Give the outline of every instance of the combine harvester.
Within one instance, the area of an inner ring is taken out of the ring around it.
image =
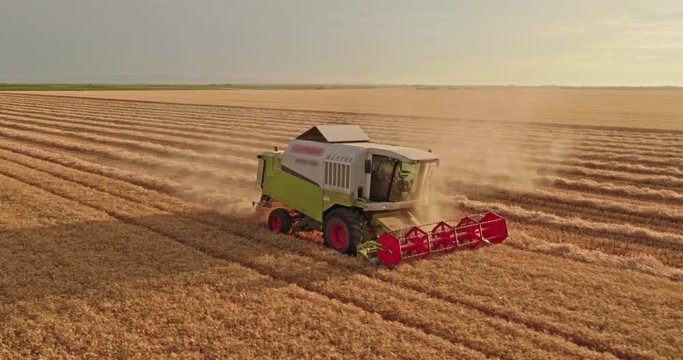
[[[268,228],[287,235],[293,231],[322,231],[325,245],[345,254],[355,254],[368,260],[393,267],[408,258],[422,258],[438,253],[448,253],[462,247],[473,249],[484,243],[499,243],[507,238],[506,220],[493,212],[422,225],[420,213],[428,205],[431,174],[440,162],[431,151],[374,143],[360,127],[353,125],[320,125],[312,128],[299,136],[283,151],[276,149],[259,154],[257,182],[263,192],[257,208],[274,208],[268,218]]]

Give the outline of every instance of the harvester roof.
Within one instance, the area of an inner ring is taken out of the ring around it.
[[[297,139],[302,140],[330,143],[363,142],[366,142],[370,140],[367,134],[357,125],[317,125],[298,136]]]
[[[357,125],[333,125],[318,125],[311,128],[297,137],[296,140],[300,140],[341,145],[371,150],[376,154],[398,159],[402,161],[410,162],[419,161],[435,161],[439,158],[434,154],[430,152],[418,149],[393,145],[370,142],[369,136]]]

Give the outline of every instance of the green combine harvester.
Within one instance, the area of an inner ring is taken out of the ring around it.
[[[296,231],[322,231],[325,245],[342,253],[355,254],[371,261],[393,266],[408,258],[419,258],[442,252],[451,252],[461,247],[475,248],[484,243],[499,243],[507,238],[506,220],[492,212],[429,224],[423,224],[420,213],[429,204],[431,175],[439,163],[438,157],[430,151],[371,142],[366,133],[357,125],[319,125],[308,130],[293,140],[285,150],[266,151],[259,155],[257,183],[263,191],[258,208],[272,208],[268,220],[268,227],[275,232],[286,234]]]

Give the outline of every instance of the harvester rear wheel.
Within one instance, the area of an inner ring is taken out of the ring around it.
[[[275,208],[270,214],[268,220],[268,226],[270,230],[280,233],[287,234],[291,231],[292,227],[292,219],[287,210],[282,208]]]
[[[342,253],[353,254],[356,252],[356,245],[362,241],[364,233],[363,228],[364,221],[360,214],[350,209],[341,208],[333,210],[325,216],[323,227],[323,232],[325,245]]]

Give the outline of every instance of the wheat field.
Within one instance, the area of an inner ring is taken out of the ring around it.
[[[348,94],[332,99],[327,93],[295,94],[283,91],[252,97],[240,92],[220,103],[219,91],[164,91],[53,93],[48,94],[0,93],[0,358],[62,357],[221,358],[484,358],[523,359],[577,358],[680,359],[683,353],[683,92],[651,90],[568,90],[573,96],[539,108],[536,101],[522,110],[519,90],[473,90],[444,94],[435,89],[416,92],[421,108],[397,100],[388,89],[361,90],[356,107],[340,105]],[[403,264],[395,269],[376,267],[326,249],[314,241],[270,233],[250,204],[260,196],[254,183],[257,153],[280,146],[311,126],[330,123],[359,124],[376,141],[431,149],[442,158],[432,195],[435,214],[442,219],[490,209],[507,218],[511,237],[502,244]],[[540,99],[560,99],[556,89]],[[367,98],[363,92],[390,92]]]

